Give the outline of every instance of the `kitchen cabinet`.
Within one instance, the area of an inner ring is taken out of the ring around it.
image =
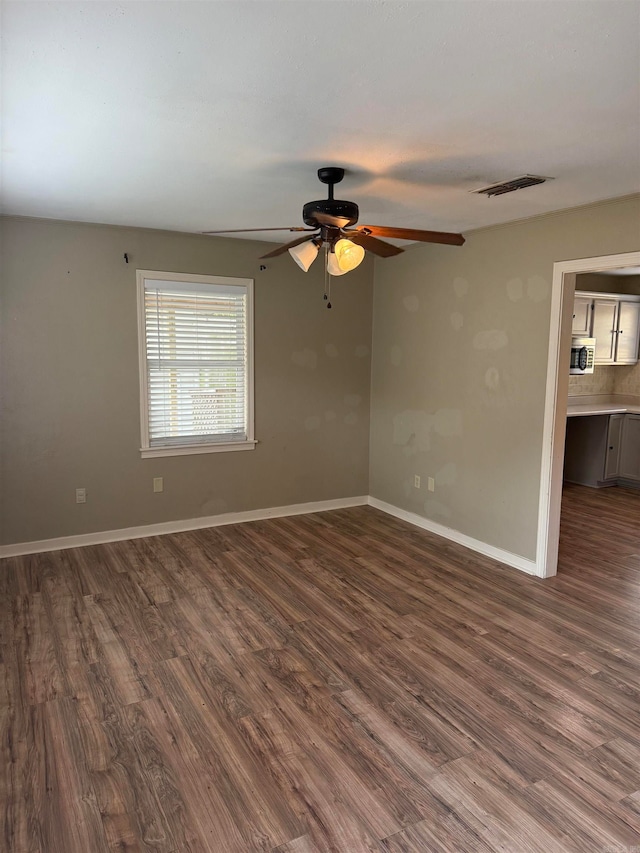
[[[589,293],[577,291],[575,295],[572,324],[572,334],[595,338],[596,342],[594,363],[604,365],[633,364],[638,362],[640,343],[640,296],[617,294]]]
[[[613,364],[615,360],[617,331],[618,302],[613,299],[598,298],[593,300],[592,325],[591,337],[596,339],[594,364]]]
[[[624,424],[622,430],[619,463],[618,468],[619,476],[626,479],[635,480],[640,482],[640,415],[634,414],[626,414],[624,417]]]
[[[586,337],[590,336],[591,326],[591,309],[593,301],[591,297],[584,297],[576,294],[574,301],[572,328],[572,335]]]
[[[603,476],[604,480],[609,480],[615,478],[619,475],[619,467],[621,444],[621,440],[625,415],[623,414],[612,414],[609,418]]]
[[[564,481],[596,487],[603,482],[608,452],[608,434],[609,416],[598,415],[584,417],[568,418],[565,445],[564,468]]]
[[[623,484],[630,485],[640,484],[640,414],[616,413],[568,418],[565,444],[564,481],[595,487]]]
[[[621,300],[619,304],[617,328],[615,363],[620,364],[635,364],[638,360],[640,337],[640,302]]]

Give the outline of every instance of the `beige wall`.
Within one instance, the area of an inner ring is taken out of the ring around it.
[[[287,255],[267,262],[268,270],[260,273],[257,259],[266,244],[169,232],[9,218],[2,221],[2,443],[0,500],[1,543],[11,543],[266,507],[366,494],[368,490],[368,463],[372,272],[370,258],[356,271],[334,282],[332,311],[324,308],[322,265],[318,261],[306,276]],[[138,367],[135,268],[255,278],[256,451],[140,459]],[[75,504],[75,487],[86,487],[89,501],[84,505]],[[165,492],[152,493],[152,477],[164,476]],[[130,263],[125,265],[122,253],[129,252]]]
[[[552,269],[556,261],[632,251],[640,247],[640,200],[637,196],[470,233],[464,247],[415,246],[391,263],[375,265],[370,493],[377,498],[446,525],[479,540],[530,559],[535,559]],[[431,495],[426,489],[428,475],[436,479],[436,491]],[[422,489],[413,488],[414,473],[422,477]]]
[[[319,263],[305,276],[287,256],[269,262],[267,271],[259,272],[257,257],[266,244],[168,232],[10,218],[2,220],[2,422],[0,502],[0,540],[3,544],[368,493],[524,557],[534,557],[552,266],[555,261],[638,249],[639,197],[635,197],[474,232],[462,248],[415,246],[399,257],[375,262],[373,368],[370,361],[373,271],[370,257],[360,269],[334,283],[334,308],[328,312],[322,305],[323,276]],[[140,456],[135,268],[250,277],[256,280],[256,431],[260,443],[255,451],[143,460]],[[624,370],[620,393],[633,393],[637,377],[632,368]],[[75,505],[74,489],[88,488],[88,504]],[[154,476],[164,476],[165,492],[152,494]],[[371,379],[371,451],[369,464],[369,393]],[[426,491],[428,475],[436,479],[436,493]],[[413,489],[414,473],[422,476],[422,489]]]

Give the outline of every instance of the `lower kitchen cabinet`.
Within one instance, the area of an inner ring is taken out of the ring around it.
[[[640,482],[640,415],[634,414],[626,414],[624,417],[624,423],[622,429],[622,435],[618,468],[619,476],[627,480],[636,480]]]
[[[640,486],[640,415],[632,414],[603,415],[568,417],[565,447],[564,477],[566,481],[595,487],[613,485],[621,483]]]
[[[608,425],[603,477],[604,480],[611,480],[619,475],[619,466],[622,434],[625,414],[614,414],[608,416]]]
[[[568,418],[565,444],[564,479],[569,482],[593,486],[597,486],[602,482],[608,453],[608,438],[609,416],[596,415],[598,416],[584,416]]]

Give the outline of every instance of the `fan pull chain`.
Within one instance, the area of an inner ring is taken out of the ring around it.
[[[327,308],[331,309],[330,295],[331,283],[331,277],[328,271],[328,259],[329,249],[330,248],[326,247],[325,252],[325,284],[323,300],[327,302]]]

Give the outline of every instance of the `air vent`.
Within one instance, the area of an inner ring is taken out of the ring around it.
[[[536,185],[541,184],[548,180],[552,180],[552,178],[532,175],[527,175],[485,187],[471,192],[478,194],[484,194],[489,197],[500,195]]]

